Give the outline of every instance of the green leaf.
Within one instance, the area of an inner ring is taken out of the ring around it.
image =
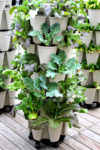
[[[18,99],[22,100],[22,99],[26,97],[26,93],[22,91],[18,94]]]
[[[49,69],[46,73],[46,77],[54,78],[56,74],[54,71],[50,70]]]
[[[25,77],[23,81],[24,83],[28,88],[28,89],[33,90],[34,88],[34,82],[31,78],[27,77],[26,79]]]
[[[62,36],[58,36],[54,38],[53,41],[54,43],[59,42],[62,40]]]
[[[53,70],[57,70],[57,67],[55,63],[53,62],[49,62],[47,66],[49,67],[49,69]]]
[[[38,116],[38,114],[36,113],[30,113],[28,116],[29,119],[32,120],[37,118]]]
[[[44,23],[41,27],[42,34],[43,32],[46,36],[47,35],[50,29],[48,23]]]
[[[15,9],[18,9],[16,8],[18,7],[14,6],[10,9],[9,14],[12,15],[12,13],[13,13]]]
[[[48,88],[46,84],[46,78],[43,76],[41,76],[40,79],[41,83],[40,84],[41,87],[45,89],[49,89]]]
[[[83,113],[88,113],[88,110],[83,108],[78,112]]]
[[[40,79],[39,78],[35,78],[33,82],[34,84],[34,88],[35,88],[39,90],[40,90]]]
[[[39,36],[40,34],[40,32],[36,30],[37,31],[31,31],[27,34],[30,36],[34,37],[35,36]]]
[[[53,36],[59,33],[60,31],[60,24],[56,23],[52,25],[51,28],[50,28]]]
[[[49,119],[49,124],[50,128],[55,129],[57,129],[60,125],[61,123],[52,119]]]

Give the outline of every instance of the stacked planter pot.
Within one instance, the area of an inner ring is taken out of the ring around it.
[[[30,136],[29,136],[30,138],[35,140],[37,145],[40,141],[46,140],[50,142],[55,144],[55,145],[52,145],[56,147],[56,143],[56,142],[60,141],[60,139],[66,136],[67,132],[67,124],[65,123],[61,123],[59,127],[56,129],[55,130],[49,127],[49,125],[46,125],[46,127],[42,129],[38,130],[36,130],[32,128],[32,124],[35,123],[31,120],[29,120],[29,124]],[[55,46],[49,46],[51,47],[46,46],[42,46],[39,44],[41,44],[37,37],[33,37],[33,42],[36,44],[30,44],[30,45],[27,50],[28,53],[33,53],[31,54],[37,53],[39,57],[40,63],[41,64],[48,64],[48,63],[50,60],[50,55],[52,54],[56,54],[57,52],[58,47],[58,43],[54,43]],[[39,30],[37,31],[41,32],[41,25],[47,21],[49,24],[51,26],[56,23],[59,23],[61,28],[60,29],[59,35],[56,36],[58,36],[62,35],[62,32],[67,29],[68,18],[66,17],[63,19],[58,19],[54,17],[48,17],[48,18],[45,16],[36,16],[35,18],[30,20],[31,25],[34,31],[35,30]],[[58,82],[62,80],[65,80],[65,75],[63,74],[57,74],[55,78],[54,79],[50,79],[51,82]],[[71,58],[72,48],[71,46],[70,46],[63,49],[64,50],[68,57],[67,59]],[[39,77],[39,74],[35,73],[30,77],[33,79]]]
[[[45,145],[47,141],[51,146],[56,148],[59,146],[59,142],[62,142],[67,133],[67,129],[68,125],[78,126],[78,120],[75,112],[81,110],[79,104],[74,104],[76,103],[75,99],[79,96],[84,98],[82,99],[85,100],[84,92],[84,88],[78,93],[80,87],[78,84],[77,74],[77,70],[80,68],[80,64],[76,62],[75,54],[75,50],[73,50],[71,44],[75,45],[79,36],[77,38],[72,38],[72,42],[70,36],[74,34],[77,35],[72,30],[68,37],[67,33],[68,25],[69,17],[64,17],[70,15],[71,12],[65,15],[61,10],[61,17],[58,17],[55,13],[47,15],[43,10],[44,8],[39,6],[41,9],[34,10],[33,3],[27,1],[27,6],[25,2],[22,5],[15,8],[16,13],[14,23],[14,34],[15,36],[14,41],[15,45],[17,43],[16,47],[18,47],[19,53],[15,60],[15,66],[16,70],[11,72],[10,76],[13,80],[12,88],[9,85],[9,89],[16,89],[19,93],[17,98],[23,101],[19,105],[18,109],[23,111],[25,117],[29,122],[29,129],[30,133],[29,138],[35,140],[35,147],[39,149],[41,140]],[[23,13],[22,6],[27,7],[27,12]],[[74,90],[76,86],[77,91],[76,94],[70,88],[71,84]],[[67,7],[67,2],[65,1],[66,4],[62,10],[67,10],[66,5]],[[9,70],[5,70],[5,75],[9,74]],[[9,61],[11,56],[8,51],[7,54],[9,57]],[[73,78],[76,78],[75,83],[70,83],[73,82]],[[44,7],[49,3],[43,3]],[[8,62],[9,68],[13,69],[11,65],[10,66]],[[35,1],[35,5],[39,2]],[[57,111],[57,107],[60,108]],[[58,4],[60,5],[60,1]],[[64,36],[64,32],[66,33]],[[92,32],[90,36],[91,38]],[[69,118],[71,118],[72,122]],[[51,5],[51,3],[48,4]]]
[[[11,63],[15,56],[16,51],[13,49],[12,38],[10,35],[11,31],[11,25],[13,17],[9,15],[9,11],[11,7],[11,2],[13,1],[9,0],[0,0],[0,64],[1,66],[5,66],[11,69],[13,69]],[[14,99],[15,95],[15,92],[11,92],[6,89],[5,90],[3,93],[1,93],[0,99],[4,99],[4,102],[1,104],[0,102],[0,109],[6,107],[7,109],[7,106],[9,111],[10,109],[14,104],[15,103],[13,99]],[[7,85],[7,84],[11,83],[11,78],[10,80],[9,78],[5,80],[5,84]]]
[[[86,104],[88,108],[91,108],[91,106],[93,103],[97,103],[96,107],[100,107],[100,90],[97,90],[95,86],[94,88],[87,88],[87,92],[86,90],[85,94],[87,98],[86,102],[85,100],[85,104]],[[95,64],[95,66],[100,56],[100,52],[99,51],[89,52],[88,53],[83,51],[84,52],[78,52],[78,54],[77,58],[80,63],[85,60],[86,60],[88,67],[91,64]],[[95,70],[94,72],[90,72],[90,70],[87,70],[83,69],[81,70],[86,78],[86,80],[82,82],[81,81],[81,85],[85,86],[88,85],[93,85],[94,81],[95,82],[99,85],[100,85],[100,70]],[[91,35],[88,36],[88,39],[85,37],[83,41],[82,41],[87,47],[88,48],[91,41],[91,40],[98,46],[100,46],[100,31],[94,31],[94,35],[91,30],[90,33]],[[88,11],[90,25],[93,26],[97,26],[100,21],[99,17],[100,15],[100,10],[90,9]],[[88,41],[88,45],[87,43]]]

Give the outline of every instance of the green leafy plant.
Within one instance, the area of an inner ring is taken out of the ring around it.
[[[93,29],[95,28],[88,23],[81,23],[77,22],[75,26],[79,31],[80,32],[82,31],[87,32],[95,30]]]
[[[30,18],[34,18],[37,14],[41,7],[42,8],[43,8],[45,3],[48,1],[44,0],[37,0],[39,1],[34,0],[30,1],[26,0],[24,0],[22,4],[23,5],[17,6],[15,6],[10,9],[10,14],[14,13],[15,14],[14,16],[14,20],[12,24],[12,28],[14,32],[14,37],[13,42],[16,44],[14,45],[18,44],[23,45],[21,46],[25,49],[27,49],[28,45],[29,47],[30,41],[31,41],[29,36],[28,34],[31,29],[30,20]],[[13,12],[16,11],[16,13]]]
[[[88,48],[87,47],[85,44],[81,44],[75,49],[78,51],[83,51],[87,53],[88,53],[92,52],[90,53],[96,52],[100,52],[100,46],[97,46],[92,40]]]
[[[100,1],[98,0],[88,0],[86,3],[86,8],[91,9],[100,9]]]
[[[5,79],[7,79],[8,78],[6,74],[5,76],[3,73],[4,68],[5,69],[4,67],[0,66],[0,92],[4,90],[5,86]]]
[[[100,70],[100,58],[99,58],[96,64],[92,64],[88,65],[87,64],[86,60],[85,60],[81,63],[82,69],[90,70],[90,72],[94,72],[96,70]]]
[[[41,43],[45,45],[45,46],[49,46],[53,45],[54,42],[60,42],[62,38],[62,36],[59,36],[55,37],[55,35],[57,35],[60,31],[60,25],[57,23],[53,24],[50,28],[48,24],[49,23],[44,23],[41,27],[41,33],[38,31],[30,31],[28,35],[30,36],[37,37]]]
[[[98,25],[94,27],[95,32],[96,31],[100,31],[100,22]]]
[[[20,71],[25,78],[25,74],[27,76],[30,76],[33,72],[37,70],[39,63],[39,59],[37,55],[35,54],[27,53],[27,52],[26,50],[23,54],[19,53],[12,62],[13,65],[16,70],[17,68],[17,71]]]
[[[68,27],[72,29],[65,32],[63,32],[64,40],[65,41],[61,41],[59,45],[59,48],[65,47],[71,45],[73,45],[75,43],[80,43],[80,34],[74,32],[73,30],[77,30],[76,29],[70,26],[71,27]]]
[[[45,9],[45,14],[47,15],[52,14],[50,15],[54,16],[58,18],[61,18],[65,16],[70,16],[71,15],[70,10],[68,7],[68,2],[65,0],[59,0],[53,1],[55,0],[50,0],[50,1],[46,8]]]
[[[76,58],[69,59],[66,63],[66,55],[64,51],[60,51],[57,55],[53,54],[51,56],[51,60],[48,64],[48,66],[47,64],[48,69],[46,73],[46,77],[48,77],[55,78],[56,74],[68,74],[73,72],[80,68],[80,64],[77,63],[75,59]]]

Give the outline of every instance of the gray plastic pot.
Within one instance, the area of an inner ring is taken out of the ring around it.
[[[96,64],[99,56],[99,53],[95,52],[93,53],[86,53],[87,64],[89,65],[92,64]]]
[[[1,52],[3,53],[0,53],[0,65],[3,66],[4,62],[4,57],[5,53]]]
[[[37,48],[40,61],[40,64],[44,64],[43,63],[47,64],[50,60],[50,55],[52,54],[56,54],[57,48],[56,46],[49,47],[43,46],[39,46],[38,44]]]
[[[0,108],[1,110],[4,106],[5,102],[6,91],[2,91],[1,93],[0,91]]]
[[[100,102],[100,90],[97,92],[99,92],[98,95],[99,93],[98,100],[99,104]]]
[[[14,51],[7,52],[7,60],[9,69],[13,69],[12,61],[15,57],[16,53],[16,50],[12,50]]]
[[[1,28],[2,17],[3,11],[4,10],[0,9],[0,26]]]
[[[56,74],[56,77],[54,79],[50,79],[50,82],[57,82],[58,83],[60,81],[64,81],[65,80],[65,76],[67,75],[64,74]]]
[[[77,52],[77,56],[76,54],[77,60],[80,64],[81,63],[83,58],[83,52],[79,51],[81,52]]]
[[[83,71],[84,77],[87,79],[83,81],[81,83],[82,87],[83,86],[87,85],[89,74],[89,70],[87,70],[81,69],[82,73]]]
[[[68,46],[60,49],[63,50],[65,52],[66,56],[67,56],[66,61],[71,58],[73,57],[73,50],[71,45]]]
[[[100,84],[100,70],[97,70],[93,72],[93,81],[98,83],[99,86]]]
[[[35,44],[30,44],[30,45],[27,49],[27,53],[30,53],[35,54]]]
[[[99,22],[100,24],[100,9],[88,9],[89,20],[91,25],[93,26],[98,25]]]
[[[0,50],[3,51],[8,51],[9,49],[10,44],[10,40],[9,31],[0,31]]]
[[[99,46],[100,46],[100,31],[97,31],[95,32],[96,36],[96,45]]]
[[[14,17],[14,13],[11,15],[9,14],[10,8],[6,8],[5,10],[6,18],[7,25],[7,29],[11,29],[11,25],[13,21]],[[10,4],[9,3],[9,5],[10,5]]]
[[[5,8],[6,0],[0,0],[0,9],[4,9]]]
[[[7,78],[9,79],[5,79],[5,85],[9,85],[11,82],[11,78]]]
[[[63,123],[61,123],[57,129],[50,128],[50,126],[48,126],[49,137],[51,142],[55,142],[59,141],[59,140],[62,130]]]
[[[81,36],[81,42],[87,46],[88,48],[91,41],[92,37],[92,33],[94,32],[91,31],[89,32],[84,32],[83,36]]]
[[[96,88],[87,88],[87,91],[85,91],[85,95],[87,98],[88,99],[84,102],[87,104],[91,104],[96,100],[94,100],[96,92]]]
[[[51,26],[56,23],[59,23],[60,25],[60,31],[57,36],[60,35],[58,36],[62,35],[62,32],[66,30],[68,22],[68,17],[65,17],[61,19],[54,17],[49,17],[50,26]]]
[[[33,138],[37,141],[41,141],[42,137],[42,133],[43,129],[37,130],[32,129]]]
[[[12,0],[4,0],[6,1],[5,6],[5,8],[11,8]]]
[[[33,30],[39,30],[37,31],[41,32],[41,25],[46,22],[46,16],[37,16],[34,18],[30,19],[31,27],[32,25]],[[36,44],[40,44],[40,42],[37,37],[33,37],[33,42]]]
[[[30,132],[31,130],[34,138],[34,139],[40,141],[42,139],[49,139],[50,140],[50,136],[52,140],[50,141],[53,141],[53,142],[57,140],[59,140],[59,138],[60,136],[58,135],[66,135],[67,133],[68,126],[67,123],[61,123],[61,124],[57,130],[55,131],[57,131],[55,136],[57,135],[58,137],[53,137],[54,132],[53,134],[48,132],[50,131],[50,130],[47,129],[51,127],[48,127],[48,123],[45,127],[45,128],[38,130],[34,130],[32,127],[32,123],[33,125],[32,120],[28,120],[30,121],[28,122],[29,124],[28,125]],[[51,132],[55,130],[56,129],[51,129],[51,131]],[[60,129],[60,134],[58,130]]]
[[[11,106],[15,105],[15,103],[16,91],[8,91],[9,104]]]
[[[65,17],[61,19],[54,17],[49,17],[50,26],[51,26],[56,23],[60,24],[60,32],[56,35],[55,36],[55,37],[60,36],[62,36],[62,42],[64,39],[62,35],[62,32],[66,30],[68,22],[68,17]],[[55,45],[58,45],[60,43],[58,42],[54,42]]]
[[[39,74],[37,73],[35,71],[31,77],[31,79],[34,79],[39,77]]]

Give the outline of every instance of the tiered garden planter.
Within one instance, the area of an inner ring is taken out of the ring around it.
[[[10,0],[0,0],[0,65],[3,66],[10,67],[8,68],[12,69],[12,66],[11,62],[14,58],[15,56],[15,52],[17,51],[13,50],[12,40],[10,34],[11,25],[13,17],[11,15],[10,17],[9,10],[10,10],[12,1]],[[11,100],[10,95],[14,98],[14,92],[13,94],[9,91],[8,90],[6,87],[5,90],[6,91],[0,92],[0,109],[2,109],[7,106],[8,107],[10,108],[11,105],[11,108],[14,104],[15,106],[15,101]],[[11,78],[9,78],[5,80],[5,85],[7,85],[11,83]],[[9,92],[9,97],[8,95]]]
[[[88,72],[91,71],[86,69],[82,69],[82,71],[84,75],[86,78],[86,80],[82,82],[81,81],[81,85],[86,86],[86,87],[91,86],[89,87],[93,86],[95,88],[87,88],[87,92],[86,90],[85,94],[87,98],[87,101],[86,99],[85,104],[90,105],[91,105],[95,102],[98,104],[96,105],[100,107],[100,101],[99,90],[96,89],[94,83],[96,82],[98,85],[99,87],[100,83],[100,70],[96,70],[90,73]],[[81,52],[80,50],[78,57],[77,55],[77,59],[80,63],[85,60],[86,60],[87,66],[94,64],[95,66],[100,56],[100,53],[97,51],[96,50],[92,52],[93,51],[89,51],[89,45],[91,41],[91,38],[93,42],[98,46],[100,46],[100,31],[96,30],[94,33],[96,34],[91,34],[94,32],[92,31],[91,31],[85,34],[81,39],[82,43],[86,45],[87,47],[87,52],[83,50],[85,52]],[[92,5],[94,5],[93,8],[91,3],[89,6],[88,4],[90,3],[86,4],[88,8],[90,7],[93,9],[88,9],[89,22],[91,26],[97,27],[98,24],[100,24],[100,9],[98,9],[98,6],[95,6],[95,4]],[[95,10],[94,7],[95,7],[97,8]],[[89,29],[92,30],[94,29]],[[84,53],[85,55],[82,54]],[[94,3],[96,2],[92,2]],[[92,71],[92,68],[91,69]]]
[[[24,100],[25,100],[29,103],[29,107],[26,108],[27,111],[23,113],[29,122],[29,129],[32,135],[34,140],[36,143],[35,148],[39,148],[41,140],[49,140],[53,147],[57,147],[59,144],[61,136],[66,136],[67,129],[68,125],[67,117],[71,117],[72,124],[70,121],[69,125],[71,124],[76,126],[76,121],[74,112],[80,110],[79,104],[74,105],[72,101],[72,97],[71,98],[67,97],[73,93],[70,93],[70,86],[68,92],[68,89],[63,89],[67,84],[65,81],[66,78],[72,75],[76,77],[74,73],[76,73],[78,68],[80,68],[80,66],[75,59],[70,58],[74,57],[72,47],[71,45],[64,47],[66,48],[59,49],[59,43],[64,40],[62,32],[67,30],[68,18],[61,10],[61,19],[56,17],[55,16],[55,12],[52,16],[52,12],[48,17],[43,14],[39,14],[40,12],[33,18],[30,17],[30,20],[25,21],[32,25],[28,25],[29,29],[27,32],[25,37],[21,35],[19,36],[16,35],[17,28],[15,24],[14,32],[17,38],[20,45],[21,46],[25,44],[25,50],[27,50],[21,58],[26,58],[22,59],[18,58],[20,60],[18,63],[19,68],[16,69],[19,74],[17,82],[19,81],[18,90],[20,89],[25,95],[21,93],[22,99],[22,105]],[[32,60],[27,59],[28,53],[35,54],[37,53],[39,60],[38,64],[35,69],[30,66],[34,64]],[[57,115],[57,109],[53,115],[49,112],[45,110],[49,108],[45,108],[46,104],[50,106],[54,106],[62,107],[62,109],[60,108]],[[16,93],[15,91],[8,91],[9,105],[12,106],[14,105],[14,100]],[[7,52],[8,64],[9,68],[13,69],[11,65],[11,60],[15,53],[15,51]],[[89,32],[88,36],[82,38],[82,42],[89,46],[90,41],[92,37],[92,32]],[[32,38],[31,43],[29,47],[27,45],[29,38]],[[77,77],[74,85],[80,88],[77,82]],[[32,11],[30,12],[26,12],[25,17],[30,14]],[[66,109],[69,105],[73,108],[68,108],[68,113]],[[28,7],[27,11],[31,10],[30,5]],[[88,78],[89,73],[87,70],[86,74]],[[39,126],[35,124],[39,120]],[[18,33],[19,32],[25,31],[18,29]],[[43,122],[40,122],[41,118],[44,119]],[[79,95],[74,93],[72,96],[74,96]],[[17,13],[15,17],[17,23],[17,17]],[[41,26],[46,27],[41,30]],[[19,9],[18,11],[16,7],[16,12],[19,13]],[[65,58],[66,60],[71,59],[66,63]],[[51,79],[50,77],[54,77],[55,74],[55,78]],[[92,93],[93,97],[95,95],[94,92]],[[22,40],[24,44],[22,44],[20,40]],[[24,68],[26,64],[28,67]],[[12,77],[15,82],[16,79]],[[48,104],[49,101],[53,103]],[[63,106],[60,105],[64,102]],[[32,8],[32,9],[34,13],[34,8]],[[45,26],[42,26],[46,22]],[[60,39],[62,35],[62,41]],[[61,60],[61,65],[59,61],[59,60]],[[37,72],[34,72],[36,68]],[[25,78],[24,75],[24,70],[25,71]],[[67,103],[67,100],[71,101]],[[60,26],[60,32],[59,29],[59,24]],[[8,16],[7,9],[6,11]],[[69,44],[71,44],[71,40],[70,42]],[[68,93],[69,91],[69,95],[67,95]],[[91,95],[92,101],[93,99]],[[75,111],[73,107],[75,107]],[[69,14],[72,12],[68,13]],[[22,17],[22,22],[23,23]],[[19,25],[20,27],[20,22]],[[67,59],[66,57],[67,54]],[[72,65],[71,63],[72,60]],[[21,64],[21,69],[20,67]],[[69,70],[69,75],[68,73]],[[62,113],[64,114],[59,114]],[[75,125],[74,123],[75,120]],[[29,64],[28,61],[29,60]],[[88,93],[87,94],[88,97]],[[74,101],[74,97],[73,100]]]
[[[42,129],[36,130],[32,129],[32,124],[35,122],[29,121],[29,128],[32,133],[33,137],[33,139],[37,140],[35,141],[49,140],[51,141],[49,142],[56,143],[58,141],[59,141],[61,136],[65,136],[67,133],[67,125],[68,127],[67,123],[61,123],[57,129],[54,129],[50,128],[50,126],[45,125],[47,126]]]

